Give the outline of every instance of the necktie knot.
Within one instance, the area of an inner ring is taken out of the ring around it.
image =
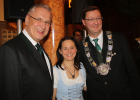
[[[92,40],[96,43],[94,44],[98,44],[98,38]]]
[[[43,54],[43,50],[41,46],[37,43],[35,46],[36,46],[38,51],[42,56]]]

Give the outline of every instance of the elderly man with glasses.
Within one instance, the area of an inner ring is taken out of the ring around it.
[[[48,34],[50,28],[51,22],[52,17],[51,10],[47,5],[39,4],[35,5],[30,9],[25,18],[25,28],[18,36],[2,45],[0,48],[0,100],[52,100],[53,90],[53,75],[51,62],[47,54],[42,47],[39,42]]]

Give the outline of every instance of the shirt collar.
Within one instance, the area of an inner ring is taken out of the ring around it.
[[[30,41],[34,46],[38,43],[32,39],[25,29],[22,31],[23,33]]]
[[[98,38],[98,43],[101,48],[103,47],[103,29],[97,38]],[[93,39],[97,39],[92,37],[91,37],[88,35],[91,42],[95,47],[95,41],[94,43]]]
[[[101,31],[101,32],[97,38],[99,38],[98,39],[99,40],[103,40],[103,31]],[[88,35],[90,39],[90,41],[93,41],[93,39],[97,39],[96,38],[94,38]]]

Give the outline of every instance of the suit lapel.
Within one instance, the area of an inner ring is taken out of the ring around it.
[[[25,43],[29,50],[32,52],[34,48],[35,48],[32,44],[22,32],[19,34],[19,35]]]
[[[42,46],[43,51],[44,51],[46,56],[47,56],[50,63],[49,62],[50,66],[51,76],[50,76],[53,81],[53,68],[52,70],[53,66],[52,68],[51,58],[50,60],[49,56],[45,51],[43,47]],[[46,62],[45,61],[45,63],[46,63]],[[49,75],[50,75],[50,74],[49,73]]]
[[[42,55],[41,57],[39,53],[36,49],[28,39],[22,32],[18,35],[23,39],[23,40],[27,46],[29,50],[30,51],[32,51],[30,52],[34,55],[33,56],[36,60],[41,66],[45,72],[48,72],[46,73],[50,78],[51,80],[50,74],[47,67],[46,63],[42,57]],[[52,74],[52,73],[51,72],[51,74]]]
[[[95,46],[94,48],[94,46],[90,41],[89,37],[87,37],[85,41],[89,43],[88,44],[90,51],[91,56],[96,63],[97,64],[99,65],[99,62],[97,58],[97,51]],[[103,33],[103,46],[102,50],[103,62],[105,63],[106,62],[106,58],[108,47],[108,40],[105,30]]]
[[[43,58],[36,49],[34,51],[33,49],[33,54],[37,61],[41,66],[45,72],[48,72],[46,73],[50,78],[52,81],[48,67],[44,59]],[[52,71],[51,74],[52,76]],[[50,61],[50,63],[51,63],[51,62]]]
[[[86,39],[86,42],[88,42],[89,49],[90,53],[90,55],[96,63],[97,64],[99,65],[99,62],[97,58],[97,51],[95,46],[94,48],[94,46],[91,42],[88,36]]]
[[[103,33],[103,46],[102,50],[103,60],[104,64],[106,62],[106,58],[108,47],[108,40],[105,30]]]

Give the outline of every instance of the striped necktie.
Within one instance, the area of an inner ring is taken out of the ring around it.
[[[95,46],[98,51],[101,51],[101,48],[98,43],[98,38],[92,40],[95,42]]]
[[[98,64],[103,63],[103,59],[101,50],[102,50],[98,43],[98,38],[92,40],[95,42],[95,46],[98,52],[97,53],[97,57],[99,62],[100,63]]]

